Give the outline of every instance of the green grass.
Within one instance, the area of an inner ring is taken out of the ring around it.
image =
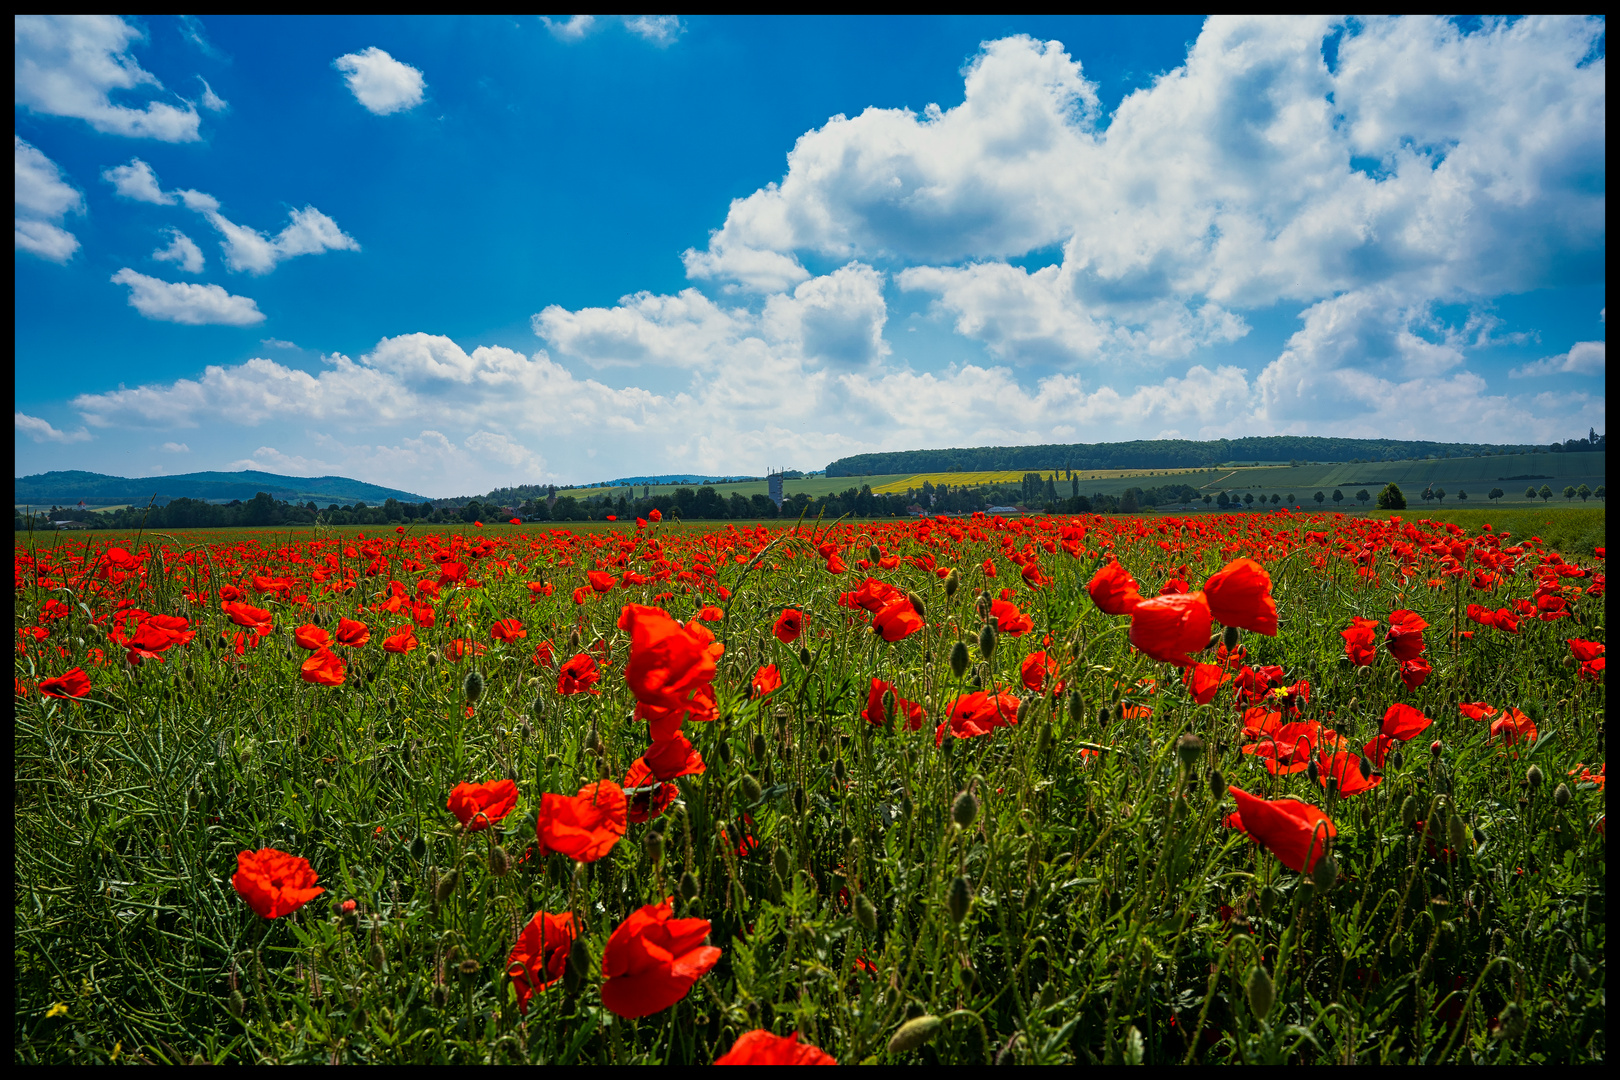
[[[1477,536],[1488,523],[1496,533],[1511,533],[1515,543],[1535,536],[1550,549],[1590,557],[1596,548],[1606,546],[1606,515],[1603,506],[1580,505],[1567,506],[1560,500],[1537,509],[1512,507],[1484,509],[1443,509],[1435,508],[1409,509],[1395,515],[1411,521],[1420,518],[1457,524]],[[1389,513],[1374,511],[1374,516],[1389,517]]]
[[[417,652],[389,657],[377,641],[398,619],[365,612],[374,634],[336,689],[302,683],[293,627],[352,614],[400,569],[369,579],[345,556],[357,591],[272,607],[276,630],[244,657],[206,644],[229,626],[215,601],[188,600],[193,565],[306,576],[341,544],[309,548],[311,537],[206,531],[175,538],[202,558],[117,585],[78,582],[60,547],[45,572],[74,592],[49,593],[20,561],[15,627],[37,623],[47,598],[71,601],[44,644],[14,656],[22,684],[83,664],[95,683],[85,704],[27,695],[14,709],[14,1059],[22,1064],[75,1062],[705,1064],[754,1027],[800,1035],[848,1063],[1600,1063],[1606,1052],[1606,850],[1603,795],[1569,773],[1604,761],[1605,684],[1577,680],[1564,638],[1604,639],[1604,599],[1580,594],[1573,619],[1456,639],[1464,582],[1426,588],[1444,550],[1411,549],[1420,572],[1408,589],[1385,542],[1367,579],[1336,552],[1358,550],[1366,518],[1199,517],[1168,540],[1149,515],[1087,520],[1087,547],[1114,551],[1150,593],[1182,566],[1194,587],[1239,552],[1268,564],[1282,624],[1276,638],[1242,634],[1251,659],[1312,683],[1305,714],[1361,745],[1391,702],[1409,702],[1436,722],[1385,766],[1381,787],[1349,799],[1330,797],[1304,773],[1273,777],[1243,752],[1231,692],[1198,706],[1171,669],[1128,647],[1125,620],[1101,614],[1082,589],[1098,561],[1036,550],[1053,586],[1016,595],[1036,629],[999,638],[969,676],[1026,699],[1020,723],[935,747],[932,726],[965,685],[948,664],[954,642],[981,640],[974,591],[1019,581],[995,536],[939,546],[910,523],[868,522],[835,533],[852,572],[833,577],[803,539],[784,539],[749,572],[723,549],[724,523],[658,531],[668,556],[709,559],[730,596],[720,623],[719,722],[685,726],[709,767],[678,781],[679,804],[587,867],[531,850],[539,799],[624,770],[646,748],[647,726],[631,720],[619,606],[672,586],[679,617],[720,599],[665,582],[574,605],[586,569],[616,557],[624,525],[559,542],[544,528],[468,528],[497,546],[472,568],[481,588],[446,592]],[[621,1021],[599,1004],[600,958],[610,933],[637,907],[675,893],[687,873],[696,887],[677,913],[708,920],[723,959],[672,1009]],[[1248,791],[1321,805],[1337,823],[1337,879],[1326,890],[1221,824],[1234,807],[1215,777]],[[591,961],[580,988],[547,990],[521,1018],[503,969],[517,927],[540,910],[577,912]],[[929,628],[887,645],[838,596],[862,581],[852,567],[871,542],[961,568],[960,590],[907,563],[881,575],[918,596]],[[328,892],[293,916],[267,922],[249,913],[228,881],[238,852],[264,845],[308,857]],[[1384,620],[1398,606],[1427,618],[1430,680],[1408,692],[1387,656],[1363,670],[1345,664],[1340,632],[1356,614]],[[194,620],[199,639],[135,670],[90,663],[92,647],[118,654],[95,621],[121,599]],[[519,784],[520,804],[499,830],[462,834],[444,807],[453,784],[506,776]],[[528,651],[545,638],[565,657],[600,636],[612,651],[599,696],[561,696]],[[929,708],[923,732],[873,728],[858,717],[873,675]],[[1456,708],[1475,699],[1530,712],[1540,735],[1510,752]],[[445,647],[508,617],[522,618],[530,637],[458,664]],[[1066,692],[1043,696],[1022,689],[1019,663],[1049,636]],[[890,1053],[888,1040],[913,1012],[943,1020],[926,1046]],[[771,637],[774,616],[789,604],[808,613],[807,652]],[[760,663],[779,667],[785,686],[761,703],[744,690]],[[1449,837],[1448,813],[1466,833],[1431,850],[1406,818],[1417,815]],[[1275,1005],[1260,1011],[1245,990],[1258,967],[1275,983]],[[951,805],[967,789],[981,802],[968,829],[952,824]],[[1485,599],[1498,606],[1532,591],[1523,571]],[[757,845],[744,857],[717,841],[721,828],[746,830]],[[485,687],[468,717],[463,680],[475,664]],[[1204,740],[1184,771],[1175,744],[1185,731]],[[947,900],[961,878],[971,903],[959,923]],[[536,604],[524,583],[542,574],[558,589]],[[1602,528],[1602,512],[1537,518]],[[1495,526],[1530,535],[1510,513],[1484,515]],[[857,920],[856,896],[871,900],[876,919]]]

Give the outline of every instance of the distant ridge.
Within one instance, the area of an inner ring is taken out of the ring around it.
[[[662,475],[623,477],[594,484],[574,484],[569,486],[576,488],[590,488],[633,485],[711,484],[735,482],[764,479],[763,477],[746,475],[734,475],[722,476],[691,474],[660,474]]]
[[[160,505],[181,497],[220,503],[251,499],[260,491],[285,502],[352,503],[359,500],[378,505],[390,498],[413,503],[429,501],[421,495],[338,476],[294,477],[257,471],[192,473],[140,478],[127,478],[82,471],[53,471],[14,479],[14,505],[39,506],[72,506],[83,500],[89,507],[145,503],[155,496]]]
[[[861,454],[835,460],[825,469],[828,477],[930,473],[935,472],[1064,469],[1164,469],[1214,467],[1227,462],[1286,462],[1292,460],[1327,462],[1406,460],[1434,456],[1465,456],[1543,451],[1549,448],[1541,444],[1494,444],[1291,436],[1276,436],[1203,441],[1169,440],[938,449]]]

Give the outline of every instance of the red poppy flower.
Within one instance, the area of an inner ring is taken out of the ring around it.
[[[327,686],[336,686],[344,684],[346,664],[329,649],[324,648],[315,652],[301,664],[300,673],[303,680],[313,684]]]
[[[902,596],[885,607],[873,616],[873,626],[886,642],[893,643],[925,628],[924,619],[919,615],[909,599]]]
[[[91,691],[91,681],[81,667],[73,667],[59,676],[43,680],[38,686],[42,695],[57,698],[76,699],[85,697]]]
[[[936,745],[941,744],[947,726],[958,739],[990,734],[995,727],[1016,724],[1019,700],[1015,695],[1003,692],[992,695],[979,691],[959,697],[952,702],[948,709],[948,719],[940,724],[936,730]]]
[[[1189,668],[1183,669],[1183,678],[1195,703],[1201,705],[1209,704],[1217,695],[1221,686],[1234,678],[1231,674],[1224,672],[1222,666],[1198,663]]]
[[[582,788],[574,797],[545,793],[538,814],[536,832],[542,851],[556,851],[579,862],[592,862],[605,856],[625,833],[627,828],[627,809],[625,796],[620,786],[606,779]]]
[[[161,653],[174,646],[188,644],[195,638],[197,632],[189,630],[189,621],[182,617],[158,614],[151,614],[144,619],[129,644],[134,647],[148,652]]]
[[[1141,600],[1139,586],[1135,578],[1115,560],[1099,569],[1088,584],[1088,591],[1095,605],[1107,615],[1130,615]]]
[[[705,944],[711,929],[707,919],[675,919],[670,901],[655,905],[647,905],[634,912],[612,932],[602,958],[603,983],[600,996],[604,1006],[622,1018],[633,1019],[662,1011],[684,997],[693,985],[717,963],[722,950]]]
[[[998,599],[991,602],[991,617],[995,620],[998,632],[1016,637],[1030,631],[1034,628],[1033,618],[1023,613],[1013,604],[1005,600]]]
[[[1575,659],[1583,663],[1603,657],[1605,653],[1605,647],[1603,643],[1575,638],[1565,640]]]
[[[357,648],[362,647],[368,643],[370,638],[370,629],[365,623],[340,616],[336,636],[338,642],[346,646]]]
[[[611,590],[616,582],[612,575],[601,571],[592,570],[587,573],[588,584],[593,591],[599,594],[604,594]]]
[[[463,638],[454,638],[445,646],[445,654],[448,659],[455,661],[459,661],[470,656],[474,657],[483,655],[488,651],[486,647],[469,639]]]
[[[1238,813],[1228,816],[1228,823],[1243,830],[1271,851],[1285,866],[1298,872],[1310,872],[1326,849],[1327,843],[1336,836],[1336,828],[1327,815],[1314,806],[1290,799],[1272,801],[1256,797],[1233,786],[1228,789],[1238,804]]]
[[[1414,690],[1420,687],[1425,683],[1432,672],[1432,668],[1428,661],[1421,658],[1417,658],[1400,663],[1400,677],[1408,690]]]
[[[1372,664],[1376,654],[1375,635],[1379,620],[1353,617],[1352,626],[1340,632],[1345,641],[1345,655],[1357,666],[1368,666]]]
[[[1272,582],[1268,572],[1252,559],[1239,558],[1208,578],[1203,588],[1212,617],[1223,625],[1243,628],[1268,636],[1276,636],[1278,627],[1276,605],[1271,595]]]
[[[492,639],[503,642],[511,642],[527,636],[527,632],[520,620],[515,618],[498,620],[490,626],[490,635]]]
[[[1037,651],[1026,656],[1020,665],[1020,678],[1026,689],[1038,693],[1043,691],[1049,679],[1055,679],[1060,670],[1056,660],[1049,658],[1045,651]],[[1060,688],[1054,692],[1062,693]]]
[[[1407,609],[1399,609],[1389,614],[1390,627],[1385,636],[1385,645],[1394,657],[1403,662],[1415,659],[1424,652],[1425,646],[1422,633],[1430,625],[1414,612]]]
[[[1522,740],[1534,743],[1538,737],[1538,730],[1534,720],[1516,708],[1507,710],[1501,717],[1491,723],[1490,732],[1490,741],[1501,739],[1505,745],[1512,745]]]
[[[295,643],[306,650],[315,651],[329,648],[331,643],[330,633],[313,624],[306,624],[297,628],[294,633]]]
[[[773,626],[773,635],[784,644],[791,644],[799,639],[803,631],[803,614],[798,610],[790,608],[784,610],[777,618]]]
[[[435,612],[431,605],[418,603],[412,605],[412,619],[417,626],[425,629],[434,627],[436,620]]]
[[[407,654],[418,646],[418,641],[410,624],[394,629],[384,640],[383,647],[385,651],[397,654]]]
[[[503,820],[517,804],[518,789],[514,781],[506,778],[482,784],[459,783],[451,790],[446,807],[468,831],[480,831]]]
[[[1188,666],[1193,663],[1189,654],[1207,648],[1211,623],[1211,615],[1203,593],[1199,592],[1156,597],[1138,604],[1132,614],[1129,635],[1131,644],[1154,660]]]
[[[506,969],[516,991],[520,1012],[526,1013],[532,994],[546,990],[562,977],[575,935],[574,917],[572,913],[553,914],[541,911],[535,913],[513,945]]]
[[[870,725],[883,726],[886,720],[883,698],[885,693],[892,694],[897,721],[905,724],[907,730],[915,731],[920,729],[925,714],[921,704],[901,698],[891,683],[872,677],[867,704],[861,715]]]
[[[677,730],[670,738],[655,742],[644,752],[641,760],[645,761],[652,775],[662,781],[672,780],[680,776],[702,774],[706,767],[702,757],[685,736]]]
[[[1357,755],[1343,751],[1323,752],[1318,757],[1318,783],[1325,789],[1330,776],[1337,781],[1339,796],[1349,797],[1379,786],[1384,778],[1380,775],[1363,776],[1361,767],[1363,759]]]
[[[583,693],[600,694],[601,690],[594,685],[600,680],[600,673],[596,661],[587,653],[582,652],[576,655],[563,664],[559,671],[557,690],[558,694],[567,695]]]
[[[256,852],[242,851],[238,857],[238,869],[232,878],[233,887],[256,913],[265,919],[274,919],[293,912],[326,890],[314,884],[319,879],[306,859],[271,848],[262,848]]]
[[[700,609],[697,618],[702,621],[709,622],[722,620],[725,614],[723,609],[714,605],[706,605]]]
[[[439,565],[439,576],[435,586],[452,585],[461,581],[466,577],[467,569],[465,564],[455,561],[445,561]]]
[[[1261,757],[1270,773],[1288,775],[1306,771],[1316,751],[1318,742],[1324,734],[1319,724],[1312,722],[1296,722],[1281,725],[1255,742],[1242,747],[1242,753]]]
[[[625,678],[638,702],[655,710],[685,710],[691,707],[696,692],[712,683],[716,670],[716,663],[724,649],[707,629],[695,620],[684,627],[662,610],[654,607],[633,604],[623,607],[617,626],[631,633],[630,652],[625,671]]]
[[[763,1029],[757,1029],[745,1033],[738,1037],[731,1050],[716,1060],[714,1065],[737,1065],[760,1066],[785,1065],[836,1065],[838,1060],[809,1043],[800,1043],[798,1031],[787,1037],[775,1035]]]
[[[222,604],[222,609],[236,625],[254,629],[262,636],[272,632],[272,617],[270,611],[243,603],[228,601]]]
[[[875,614],[892,604],[907,597],[905,592],[889,584],[869,577],[853,592],[840,594],[839,601],[840,606],[859,608]]]
[[[768,664],[760,667],[751,681],[750,688],[754,697],[763,698],[768,696],[777,689],[781,687],[783,681],[780,673],[774,664]]]
[[[643,823],[659,815],[671,805],[679,795],[679,789],[673,784],[659,781],[644,758],[637,758],[631,765],[622,783],[627,799],[627,818],[630,823]]]
[[[1464,716],[1477,721],[1487,719],[1497,713],[1497,709],[1485,702],[1461,702],[1459,706],[1460,711]]]

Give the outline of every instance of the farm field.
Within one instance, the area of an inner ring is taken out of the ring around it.
[[[17,534],[14,550],[14,1060],[22,1062],[706,1064],[745,1044],[852,1063],[1600,1063],[1606,1052],[1605,572],[1602,508],[1365,513],[935,519],[807,525],[716,523],[110,534]]]

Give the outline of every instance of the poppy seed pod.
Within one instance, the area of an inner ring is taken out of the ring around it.
[[[1317,861],[1311,873],[1311,881],[1317,890],[1324,893],[1332,889],[1337,880],[1338,874],[1337,862],[1330,855],[1323,855]]]
[[[664,839],[658,832],[648,831],[643,838],[643,849],[649,860],[655,864],[661,861],[664,849]]]
[[[1177,739],[1175,750],[1183,770],[1191,770],[1204,755],[1205,747],[1203,740],[1194,733],[1185,733]]]
[[[503,847],[497,845],[490,850],[488,865],[490,872],[497,877],[503,877],[510,871],[510,857]]]
[[[751,805],[758,802],[762,795],[762,788],[759,781],[751,774],[745,773],[740,782],[741,790],[745,800]]]
[[[1259,898],[1260,907],[1263,915],[1267,918],[1272,918],[1280,897],[1274,888],[1268,885],[1262,889]]]
[[[1082,719],[1084,706],[1078,691],[1071,691],[1068,697],[1067,710],[1071,722],[1078,724]]]
[[[881,560],[881,553],[876,544],[871,544],[868,549],[868,558],[870,562],[875,565]]]
[[[799,661],[803,667],[808,668],[812,662],[812,655],[807,647],[801,647],[798,656]]]
[[[778,846],[773,855],[773,866],[778,876],[785,880],[789,876],[790,868],[790,862],[787,850]]]
[[[992,657],[997,643],[997,634],[993,624],[986,623],[979,634],[978,647],[981,654],[987,660]]]
[[[1560,783],[1555,790],[1553,797],[1555,804],[1561,809],[1568,806],[1572,798],[1571,792],[1566,783]]]
[[[1271,978],[1261,965],[1257,964],[1251,972],[1246,982],[1246,995],[1252,1012],[1259,1020],[1264,1020],[1273,1005],[1275,996],[1275,988]]]
[[[753,738],[751,745],[752,755],[755,760],[762,760],[766,757],[767,751],[767,744],[763,734],[756,734]]]
[[[484,679],[478,671],[472,670],[467,673],[463,682],[463,695],[468,704],[475,703],[482,694],[484,689]]]
[[[944,587],[947,598],[952,598],[960,586],[960,577],[958,571],[953,568],[946,577]]]
[[[926,618],[926,611],[924,602],[920,596],[912,592],[907,592],[907,598],[916,614],[920,617]]]
[[[1234,626],[1227,626],[1224,630],[1223,636],[1225,648],[1229,654],[1237,648],[1239,642],[1240,632],[1238,627]]]
[[[1448,829],[1450,845],[1454,851],[1461,851],[1468,846],[1470,838],[1469,828],[1460,815],[1453,815],[1450,820]]]
[[[1526,780],[1528,785],[1533,792],[1539,790],[1543,782],[1543,773],[1537,765],[1532,764],[1528,769],[1526,773]]]
[[[1403,802],[1401,808],[1401,818],[1404,825],[1410,828],[1415,826],[1418,819],[1418,808],[1416,800],[1413,796],[1408,796]]]
[[[697,898],[699,891],[699,882],[695,872],[688,870],[683,873],[679,882],[679,892],[683,900],[690,902]]]
[[[959,925],[965,918],[970,906],[971,897],[967,882],[964,877],[958,876],[953,880],[948,889],[947,898],[947,910],[954,923]]]
[[[970,792],[964,789],[956,795],[952,803],[951,812],[953,821],[960,827],[964,829],[970,828],[976,817],[978,806],[978,799]]]
[[[1218,801],[1224,797],[1227,788],[1225,776],[1218,768],[1210,772],[1209,784],[1213,797]]]
[[[859,925],[870,933],[876,933],[878,920],[875,906],[865,893],[861,893],[856,896],[854,907],[855,918]]]
[[[474,958],[469,957],[462,960],[458,966],[458,971],[462,978],[470,980],[477,975],[482,966],[478,960]]]
[[[959,640],[953,644],[949,657],[949,664],[954,678],[961,679],[966,671],[969,664],[969,655],[965,643]]]
[[[890,1054],[898,1055],[910,1052],[929,1042],[936,1036],[943,1025],[943,1019],[932,1015],[923,1015],[907,1021],[892,1036],[887,1048]]]

